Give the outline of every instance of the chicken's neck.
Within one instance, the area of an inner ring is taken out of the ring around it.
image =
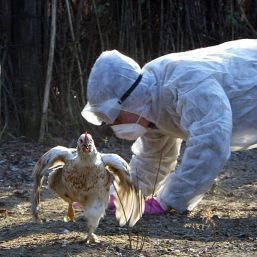
[[[88,167],[95,166],[101,159],[101,158],[96,148],[94,148],[92,152],[88,153],[80,152],[78,152],[78,159],[81,164],[84,165]]]

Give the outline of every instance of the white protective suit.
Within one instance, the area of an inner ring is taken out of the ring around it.
[[[155,124],[157,128],[149,128],[146,134],[136,140],[132,147],[133,154],[130,164],[133,178],[139,178],[139,186],[146,196],[152,194],[156,181],[157,198],[163,203],[180,211],[190,210],[194,208],[209,188],[230,155],[230,151],[246,149],[257,147],[257,40],[244,39],[230,42],[215,46],[179,53],[174,53],[163,56],[148,63],[141,69],[133,60],[121,54],[117,50],[104,52],[97,60],[90,74],[87,91],[88,95],[88,102],[81,114],[90,122],[97,124],[104,121],[110,124],[117,118],[120,110],[125,110],[140,115]],[[122,104],[118,104],[118,100],[137,78],[140,73],[144,74],[143,78],[131,94]],[[186,147],[181,164],[177,168],[175,172],[170,173],[176,166],[182,140],[186,140]]]

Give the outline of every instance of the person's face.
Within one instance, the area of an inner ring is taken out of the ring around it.
[[[139,116],[139,115],[132,113],[124,111],[121,111],[118,116],[117,118],[112,125],[127,124],[133,123],[137,123],[141,125],[146,128],[147,128],[150,122],[144,118]]]

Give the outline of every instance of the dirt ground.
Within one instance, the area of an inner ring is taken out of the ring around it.
[[[144,216],[140,222],[133,228],[119,227],[112,213],[107,210],[106,216],[102,219],[96,233],[102,242],[93,244],[86,244],[85,240],[86,230],[86,223],[82,216],[83,212],[77,211],[77,221],[65,223],[63,220],[67,207],[63,201],[50,192],[43,186],[42,191],[42,203],[40,213],[43,223],[37,224],[32,222],[30,210],[30,194],[32,186],[31,171],[39,156],[50,148],[26,142],[23,138],[0,144],[0,256],[88,256],[146,256],[238,256],[257,256],[257,149],[241,152],[233,153],[212,189],[197,208],[189,214],[182,215],[173,211],[161,216]],[[104,152],[116,152],[128,158],[128,147],[113,141],[98,148]]]

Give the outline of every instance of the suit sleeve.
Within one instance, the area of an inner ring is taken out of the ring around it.
[[[156,129],[150,129],[145,135],[140,138],[136,140],[132,147],[133,156],[130,162],[131,174],[132,178],[134,182],[142,191],[145,196],[151,195],[157,191],[163,183],[168,174],[175,169],[177,163],[177,159],[180,150],[181,140],[179,139],[169,137],[162,134]]]
[[[223,167],[230,154],[230,142],[232,130],[232,114],[229,101],[222,87],[217,83],[215,79],[207,79],[196,87],[188,92],[179,95],[177,107],[177,112],[181,118],[181,127],[187,132],[188,136],[186,147],[181,164],[173,174],[170,174],[159,193],[158,198],[167,205],[181,211],[189,210],[193,209],[202,198],[204,194],[211,186],[215,178]]]

